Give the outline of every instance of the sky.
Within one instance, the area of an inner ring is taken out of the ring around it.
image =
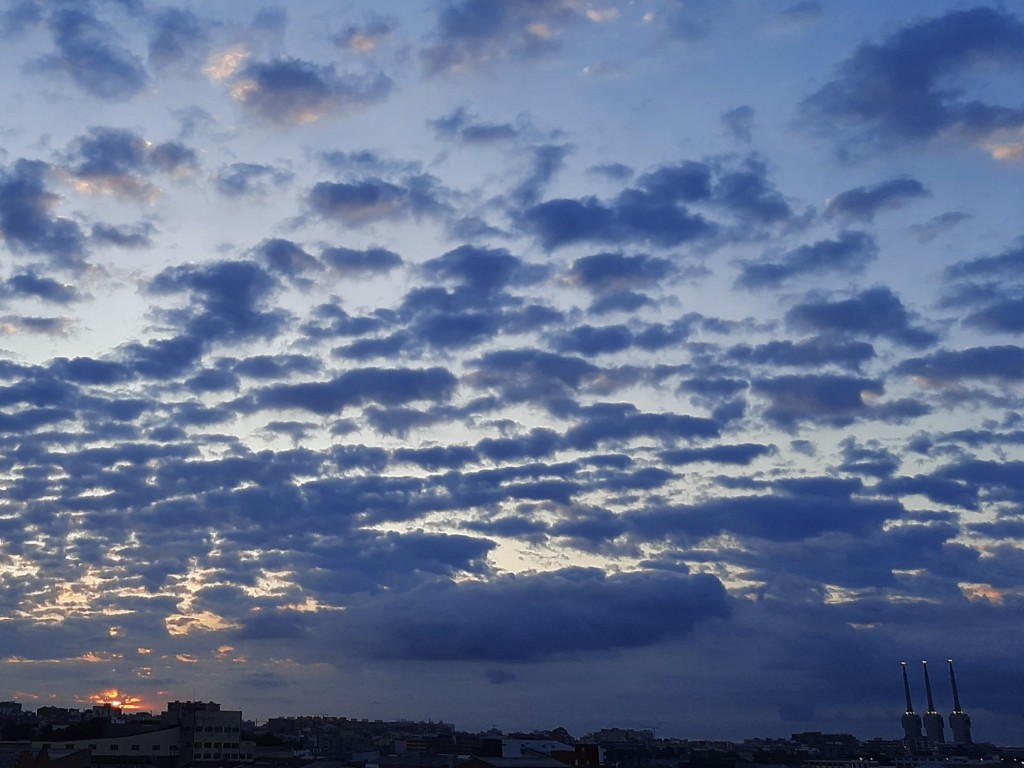
[[[0,11],[0,254],[0,695],[32,708],[116,699],[157,712],[170,699],[214,700],[253,719],[293,713],[445,720],[464,730],[635,727],[687,738],[739,738],[818,730],[898,738],[904,705],[900,661],[908,660],[916,710],[926,710],[920,660],[930,660],[937,709],[953,709],[945,659],[955,658],[961,699],[978,740],[1024,744],[1020,639],[1024,624],[1024,225],[1024,15],[1016,4],[945,1],[476,0],[255,3],[61,2],[5,2]]]

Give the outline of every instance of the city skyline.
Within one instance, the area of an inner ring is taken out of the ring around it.
[[[144,709],[170,699],[239,702],[260,719],[279,711],[336,711],[373,719],[448,717],[477,731],[497,722],[584,732],[608,723],[716,738],[807,731],[901,736],[903,659],[918,712],[925,710],[920,660],[931,659],[935,707],[947,718],[954,702],[935,665],[955,658],[960,700],[979,742],[1024,743],[1020,641],[1024,622],[1024,237],[1019,202],[1024,172],[1024,14],[1012,4],[958,0],[467,0],[180,4],[134,0],[1,0],[0,144],[0,699],[82,706],[116,691]]]

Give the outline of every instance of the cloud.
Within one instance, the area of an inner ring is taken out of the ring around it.
[[[958,225],[970,219],[970,215],[961,212],[952,211],[937,215],[926,221],[919,224],[912,225],[910,229],[922,243],[928,243],[951,230]]]
[[[336,32],[331,38],[336,46],[344,50],[362,54],[368,54],[374,52],[382,42],[390,37],[398,26],[398,21],[392,17],[371,13],[363,24],[351,24]]]
[[[760,159],[748,156],[739,167],[727,170],[719,174],[712,190],[713,202],[723,207],[736,216],[747,226],[759,226],[772,225],[789,221],[793,215],[791,207],[782,195],[772,186],[767,177],[767,165]]]
[[[869,402],[884,394],[884,388],[880,380],[833,375],[809,374],[805,375],[786,375],[754,380],[752,384],[752,392],[768,399],[769,405],[764,414],[767,419],[780,426],[790,428],[804,421],[816,422],[836,426],[845,426],[860,418],[872,418],[872,408]]]
[[[321,260],[328,266],[343,276],[358,279],[380,274],[385,274],[403,265],[403,260],[397,253],[383,248],[373,247],[361,250],[339,247],[324,248],[320,255]]]
[[[307,272],[319,269],[320,265],[318,261],[293,241],[281,238],[270,238],[262,241],[251,250],[254,256],[264,262],[270,271],[291,278],[296,278]]]
[[[610,204],[602,202],[595,198],[549,200],[527,208],[522,214],[520,221],[522,228],[537,237],[545,248],[550,250],[576,243],[596,243],[614,245],[633,243],[651,243],[665,248],[708,238],[716,232],[716,226],[699,214],[692,213],[672,199],[663,199],[645,190],[631,189],[624,192]]]
[[[368,178],[353,182],[318,182],[311,189],[307,199],[310,211],[327,219],[333,219],[350,226],[361,226],[372,222],[430,215],[442,215],[450,209],[445,199],[446,192],[440,187],[436,178],[428,175],[418,175],[406,179],[399,185],[380,179]]]
[[[61,283],[51,278],[40,276],[30,270],[29,272],[14,275],[6,281],[5,290],[9,295],[20,296],[33,296],[54,303],[66,305],[80,300],[81,296],[77,289],[72,285]]]
[[[633,343],[633,333],[625,325],[619,325],[596,327],[589,325],[583,325],[572,328],[553,339],[554,348],[561,352],[577,353],[585,357],[592,357],[602,354],[609,354],[622,351],[629,348]]]
[[[48,24],[56,50],[55,54],[44,57],[35,63],[34,68],[44,71],[58,70],[64,72],[76,86],[90,95],[103,99],[113,100],[126,99],[136,95],[144,89],[148,82],[148,75],[140,59],[122,46],[115,30],[81,8],[57,10],[50,18]]]
[[[189,174],[199,166],[195,151],[179,142],[152,144],[139,135],[127,130],[107,127],[94,127],[75,139],[64,154],[75,191],[86,193],[107,193],[151,203],[160,195],[160,189],[150,181],[146,174],[153,170],[179,176]]]
[[[508,58],[528,59],[555,49],[557,36],[565,26],[584,17],[576,5],[566,0],[532,0],[527,3],[493,3],[486,0],[449,0],[441,9],[431,37],[433,43],[421,51],[421,59],[427,73],[432,75],[470,70]]]
[[[830,215],[870,222],[878,212],[900,208],[911,200],[930,195],[918,180],[907,177],[898,177],[870,187],[858,187],[843,192],[828,201],[825,211]]]
[[[812,128],[824,133],[838,132],[847,148],[874,150],[890,149],[904,143],[926,141],[946,133],[959,135],[980,143],[998,141],[1001,130],[1017,131],[1024,123],[1024,111],[960,99],[964,91],[953,86],[957,77],[984,68],[1001,68],[1013,72],[1024,68],[1024,24],[1016,16],[996,8],[978,7],[908,24],[878,43],[863,43],[837,67],[835,78],[805,100],[801,105],[802,115]]]
[[[338,76],[333,66],[322,66],[298,59],[287,58],[264,62],[253,62],[238,69],[231,78],[231,91],[233,98],[252,114],[273,124],[282,125],[310,123],[334,113],[346,114],[384,99],[391,91],[394,82],[382,73],[346,73]]]
[[[826,533],[846,533],[862,536],[879,531],[886,520],[899,519],[903,510],[899,503],[891,501],[870,501],[852,497],[861,487],[860,481],[809,478],[804,480],[772,484],[769,494],[717,498],[695,504],[649,509],[630,513],[627,517],[630,528],[644,538],[675,539],[694,542],[726,532],[742,537],[778,542],[805,542]]]
[[[927,356],[907,359],[896,366],[895,371],[900,374],[912,376],[926,386],[943,386],[966,380],[977,380],[1008,384],[1024,380],[1024,349],[1016,346],[973,347],[961,350],[940,350]]]
[[[262,196],[270,192],[271,188],[279,189],[288,183],[294,177],[291,173],[268,165],[249,163],[233,163],[221,167],[213,176],[214,187],[219,193],[228,197]]]
[[[564,437],[566,445],[579,450],[590,450],[607,441],[623,443],[638,437],[654,438],[671,445],[678,441],[718,437],[721,426],[713,419],[670,413],[644,413],[630,403],[599,403],[577,409],[575,413],[581,420],[568,429]]]
[[[422,264],[421,270],[429,278],[435,280],[450,280],[472,291],[490,295],[509,286],[527,286],[541,282],[547,276],[548,270],[543,267],[536,267],[511,254],[507,249],[501,249],[462,245]]]
[[[747,466],[759,457],[775,453],[774,446],[752,443],[745,444],[720,445],[703,448],[688,448],[667,450],[660,453],[660,458],[668,464],[677,466],[703,462]]]
[[[458,107],[450,113],[428,121],[437,136],[446,139],[456,139],[462,143],[472,145],[480,145],[493,144],[517,138],[521,135],[524,126],[507,123],[481,123],[463,107]]]
[[[876,258],[878,250],[874,238],[866,233],[857,231],[845,231],[834,240],[821,240],[810,245],[805,245],[780,255],[767,254],[758,262],[741,262],[741,271],[736,280],[736,286],[751,289],[771,288],[782,285],[797,277],[834,273],[855,273],[863,270],[867,264]]]
[[[996,332],[1019,333],[1024,332],[1024,298],[1015,298],[996,302],[982,309],[967,316],[962,322],[966,325]]]
[[[567,275],[572,282],[594,292],[599,292],[657,285],[674,272],[672,264],[669,260],[642,254],[630,256],[615,252],[604,252],[581,257],[573,261]]]
[[[888,287],[878,287],[864,291],[852,298],[838,301],[806,302],[795,306],[786,313],[786,323],[793,327],[829,333],[864,334],[871,338],[884,337],[895,343],[915,348],[930,346],[938,341],[937,334],[911,324],[911,316],[897,296]]]
[[[217,341],[231,341],[272,338],[280,331],[288,316],[282,309],[268,308],[268,302],[278,283],[258,265],[250,261],[221,261],[201,265],[184,265],[165,269],[152,280],[148,289],[153,295],[187,293],[191,301],[185,309],[164,311],[167,319],[181,326],[202,343]]]
[[[748,105],[744,105],[726,111],[721,115],[720,120],[731,137],[737,142],[750,143],[753,137],[754,120],[755,112],[754,108]]]
[[[320,415],[336,413],[349,406],[376,403],[393,406],[424,400],[431,401],[445,401],[454,393],[456,378],[444,368],[416,369],[391,369],[365,368],[349,370],[328,381],[272,385],[255,390],[247,401],[248,406],[256,410],[283,408],[304,410]]]
[[[486,583],[472,582],[426,584],[415,590],[348,609],[343,626],[347,640],[374,658],[437,660],[535,661],[560,655],[653,645],[691,632],[703,620],[728,616],[731,608],[721,583],[712,576],[646,572],[607,575],[595,569],[565,569],[548,573],[497,578]]]
[[[6,246],[12,251],[49,256],[54,266],[79,270],[84,266],[85,250],[85,236],[77,223],[67,218],[50,216],[50,210],[60,198],[45,188],[44,181],[49,166],[39,161],[18,160],[14,165],[0,171],[0,225]]]
[[[475,369],[468,379],[474,387],[493,389],[498,392],[505,401],[510,403],[534,401],[544,403],[569,397],[589,380],[596,378],[599,373],[599,368],[578,357],[558,355],[540,350],[522,349],[511,349],[488,352],[474,362]]]
[[[727,352],[727,358],[735,361],[760,365],[783,366],[818,367],[831,364],[850,369],[859,369],[875,357],[875,350],[871,344],[863,341],[850,341],[827,334],[812,337],[796,342],[787,340],[773,341],[756,345],[741,344],[730,348]]]
[[[122,248],[142,249],[152,247],[153,243],[152,236],[156,231],[156,227],[151,222],[143,222],[136,225],[117,226],[108,224],[94,224],[91,230],[90,237],[94,243]]]
[[[165,68],[181,62],[196,63],[204,54],[208,41],[208,25],[187,8],[166,7],[157,10],[152,19],[152,27],[148,47],[148,59],[150,64],[159,69]]]

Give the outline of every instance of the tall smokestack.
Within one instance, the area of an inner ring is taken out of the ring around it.
[[[949,717],[949,722],[952,733],[953,741],[958,744],[972,744],[971,727],[970,717],[962,711],[960,703],[952,659],[948,660],[954,704],[954,708]]]
[[[928,670],[927,661],[922,661],[923,670],[928,706],[928,711],[922,718],[926,736],[929,742],[936,743],[944,743],[944,718],[939,712],[935,710],[929,676]]]
[[[911,698],[906,662],[901,662],[906,701],[906,710],[901,719],[901,723],[904,731],[904,738],[908,743],[914,741],[920,741],[922,737],[921,728],[921,718],[914,711]]]

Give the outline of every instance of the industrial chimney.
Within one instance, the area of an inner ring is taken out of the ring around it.
[[[926,714],[922,718],[927,740],[932,743],[944,743],[945,739],[944,734],[944,718],[935,708],[933,699],[928,670],[927,661],[922,661],[923,672],[927,698],[928,709]]]
[[[901,721],[904,732],[904,739],[908,744],[915,741],[920,741],[922,738],[921,728],[922,724],[921,718],[914,711],[911,698],[906,662],[901,662],[906,701],[906,711],[902,716]]]
[[[952,733],[953,742],[959,744],[972,744],[971,727],[970,717],[961,709],[953,664],[953,660],[949,658],[948,662],[954,702],[954,708],[949,717],[949,723]]]

